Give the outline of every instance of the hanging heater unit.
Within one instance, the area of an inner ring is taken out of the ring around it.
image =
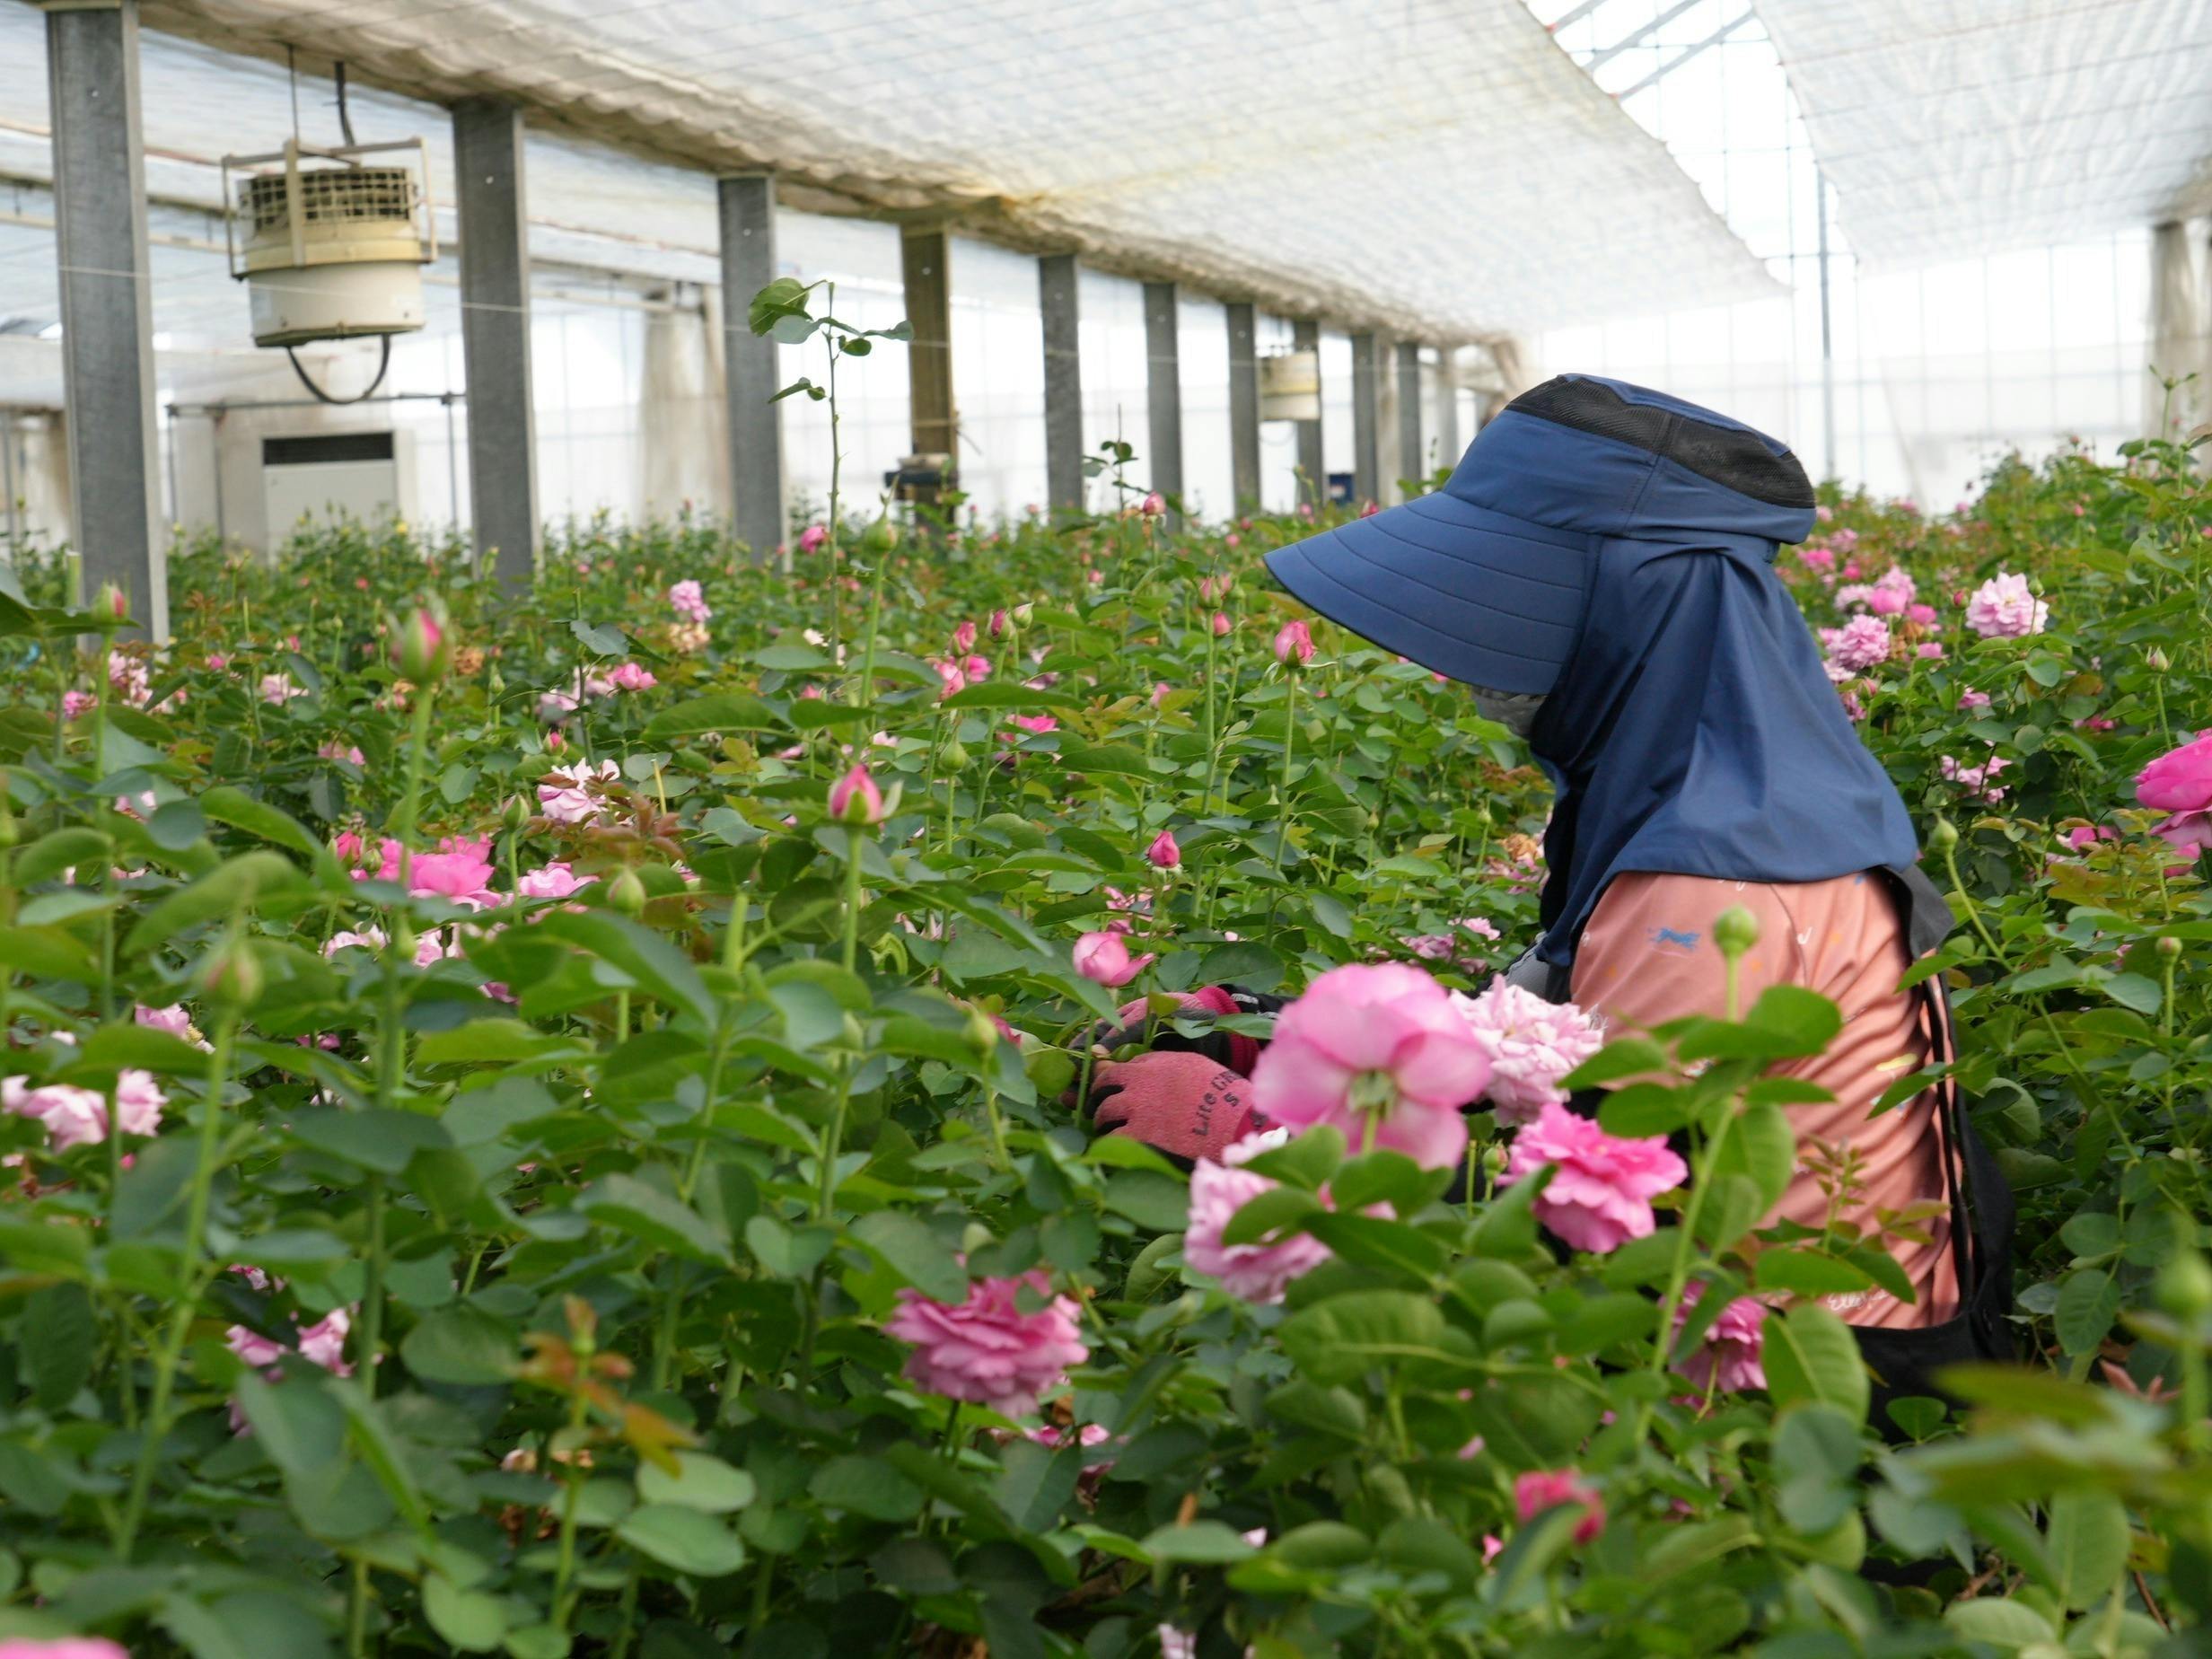
[[[1321,418],[1319,352],[1306,348],[1271,355],[1260,358],[1260,418],[1264,421],[1312,421]]]
[[[252,336],[259,346],[290,347],[314,341],[385,336],[411,332],[426,326],[420,268],[436,259],[437,250],[424,140],[418,139],[321,149],[288,140],[280,153],[224,158],[224,198],[236,206],[225,224],[232,275],[250,285]],[[404,154],[412,163],[371,159]],[[243,173],[233,198],[230,174]]]

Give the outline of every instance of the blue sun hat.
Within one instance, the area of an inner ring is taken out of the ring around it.
[[[1567,965],[1583,926],[1612,875],[1634,870],[1762,882],[1813,882],[1915,861],[1916,837],[1898,792],[1861,742],[1795,601],[1772,568],[1780,544],[1807,536],[1817,516],[1812,485],[1788,446],[1735,420],[1656,391],[1599,377],[1564,375],[1518,397],[1483,428],[1442,490],[1277,550],[1266,563],[1288,591],[1323,616],[1387,650],[1477,688],[1544,697],[1528,741],[1558,794],[1547,837],[1541,959]]]
[[[1550,692],[1578,639],[1593,579],[1609,542],[1711,533],[1774,544],[1804,539],[1814,522],[1814,493],[1788,446],[1735,420],[1656,391],[1600,377],[1565,374],[1517,397],[1480,431],[1443,489],[1279,549],[1266,563],[1284,586],[1317,611],[1382,647],[1465,683],[1520,694]]]

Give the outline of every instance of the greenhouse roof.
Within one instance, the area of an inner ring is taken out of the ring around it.
[[[882,215],[952,214],[960,228],[1019,247],[1076,251],[1098,268],[1410,336],[1450,341],[1772,292],[1772,281],[1667,154],[1562,53],[1519,0],[1406,0],[1383,11],[1316,0],[1134,0],[1104,12],[1049,0],[653,0],[614,7],[558,0],[145,0],[145,23],[224,48],[223,56],[146,39],[146,143],[203,157],[268,148],[291,129],[282,61],[289,47],[318,75],[342,57],[355,80],[441,101],[479,93],[522,101],[536,127],[592,140],[531,156],[534,253],[549,214],[574,233],[697,254],[715,248],[711,194],[672,189],[669,162],[707,172],[771,169],[787,205]],[[445,168],[446,130],[435,110],[387,108],[432,140],[434,174]],[[44,86],[16,87],[0,122],[43,121]],[[399,136],[357,99],[355,123],[364,137]]]
[[[2206,211],[2212,198],[2212,0],[1763,0],[1756,7],[1779,52],[1821,166],[1838,189],[1843,220],[1856,251],[1876,263],[1902,267],[2087,236]]]

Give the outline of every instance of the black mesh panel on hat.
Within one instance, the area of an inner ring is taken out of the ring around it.
[[[1512,399],[1509,409],[1620,441],[1671,459],[1691,471],[1748,497],[1774,505],[1807,510],[1815,505],[1814,492],[1800,462],[1789,451],[1775,456],[1755,433],[1708,424],[1661,408],[1629,403],[1609,387],[1593,381],[1558,377]]]

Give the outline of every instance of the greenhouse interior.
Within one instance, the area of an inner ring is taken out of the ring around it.
[[[2212,0],[976,0],[0,1],[0,1659],[843,1659],[2058,1655],[2186,1659],[2212,1642]]]

